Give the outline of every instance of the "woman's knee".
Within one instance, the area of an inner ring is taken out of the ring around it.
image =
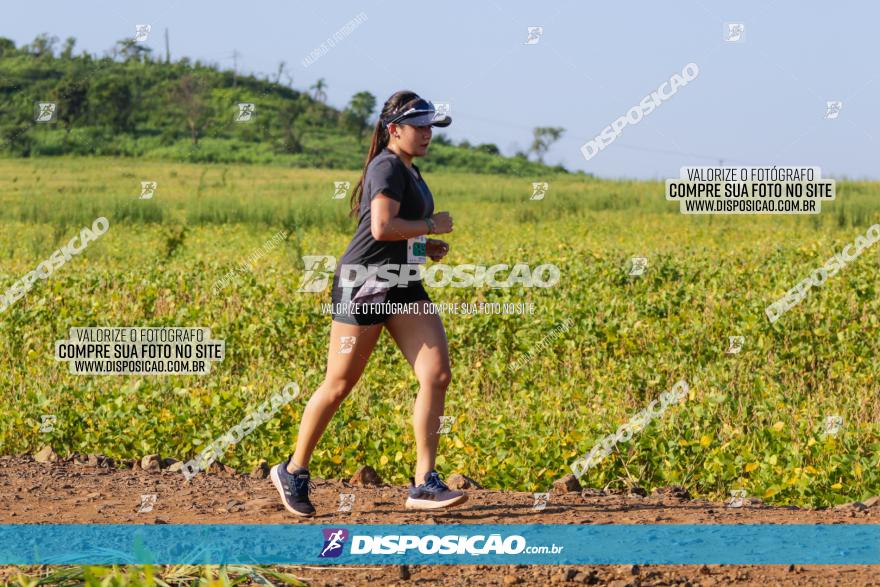
[[[424,388],[439,389],[446,390],[451,382],[451,369],[447,366],[438,366],[438,367],[424,370],[418,377],[420,384]]]
[[[328,400],[335,403],[340,403],[346,398],[353,388],[356,382],[352,382],[344,379],[335,379],[326,379],[322,385],[322,395]]]

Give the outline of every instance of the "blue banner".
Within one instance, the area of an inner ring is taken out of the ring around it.
[[[127,524],[0,525],[0,564],[329,564],[785,564],[880,564],[880,525],[866,524],[840,525],[506,525],[333,525],[307,524],[273,525],[133,525]]]

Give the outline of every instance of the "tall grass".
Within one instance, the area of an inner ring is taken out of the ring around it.
[[[587,476],[592,485],[685,483],[694,494],[720,497],[735,485],[773,502],[823,506],[880,493],[878,367],[879,340],[869,334],[879,325],[875,251],[867,252],[771,326],[762,310],[880,218],[880,185],[841,182],[838,200],[816,216],[686,216],[664,198],[660,182],[612,182],[569,177],[534,179],[551,183],[544,200],[531,201],[531,180],[439,173],[426,175],[440,210],[450,210],[457,222],[447,263],[559,265],[561,282],[551,289],[434,288],[429,292],[435,302],[533,302],[535,315],[444,315],[454,370],[447,412],[457,417],[452,434],[442,440],[439,467],[472,475],[492,487],[539,491],[567,471],[568,464],[680,378],[687,378],[695,395],[640,434]],[[88,160],[0,161],[0,287],[4,290],[99,214],[111,219],[110,231],[0,316],[0,454],[32,451],[49,442],[59,451],[100,452],[126,459],[153,453],[185,459],[242,418],[250,407],[293,379],[307,392],[320,385],[326,360],[329,318],[319,312],[329,294],[298,294],[302,254],[340,255],[354,231],[345,200],[332,200],[333,181],[355,181],[358,173]],[[312,465],[316,475],[338,477],[367,462],[393,483],[411,476],[413,439],[408,414],[417,383],[401,354],[384,337],[358,387],[334,419]],[[52,346],[73,326],[210,325],[215,338],[226,340],[227,358],[206,377],[75,377],[53,359]],[[280,459],[294,440],[300,404],[294,402],[223,456],[227,463],[246,470],[260,459]],[[291,235],[239,280],[212,294],[212,286],[281,228]],[[573,326],[513,373],[507,368],[569,317]],[[849,425],[839,439],[822,437],[822,419],[839,413]],[[643,278],[633,279],[625,271],[632,256],[647,256],[650,264]],[[746,336],[744,351],[735,357],[724,355],[728,335]],[[37,433],[41,414],[58,414],[57,430],[48,436]],[[141,180],[159,181],[154,200],[137,200]],[[155,210],[153,220],[119,210]]]

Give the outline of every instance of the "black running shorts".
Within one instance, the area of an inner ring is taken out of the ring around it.
[[[342,303],[345,299],[343,290],[338,283],[339,277],[337,273],[334,277],[331,295],[332,305],[332,319],[339,322],[356,325],[370,325],[381,324],[397,313],[405,313],[399,309],[406,304],[413,304],[424,300],[431,302],[430,298],[421,281],[414,281],[405,286],[390,287],[384,295],[368,298],[365,303],[357,302]],[[357,296],[357,288],[349,296]],[[407,313],[416,313],[412,308]]]

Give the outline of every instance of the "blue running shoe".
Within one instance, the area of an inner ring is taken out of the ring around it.
[[[406,509],[417,510],[429,510],[440,509],[459,505],[467,501],[467,495],[461,491],[451,490],[440,478],[439,474],[435,470],[425,474],[425,483],[415,486],[413,477],[410,485],[408,498],[405,505]]]
[[[309,490],[314,489],[314,485],[310,480],[310,475],[308,469],[300,467],[290,474],[286,469],[290,459],[272,467],[270,471],[270,477],[280,496],[284,507],[293,514],[304,517],[311,517],[315,515],[315,509],[309,499]]]

